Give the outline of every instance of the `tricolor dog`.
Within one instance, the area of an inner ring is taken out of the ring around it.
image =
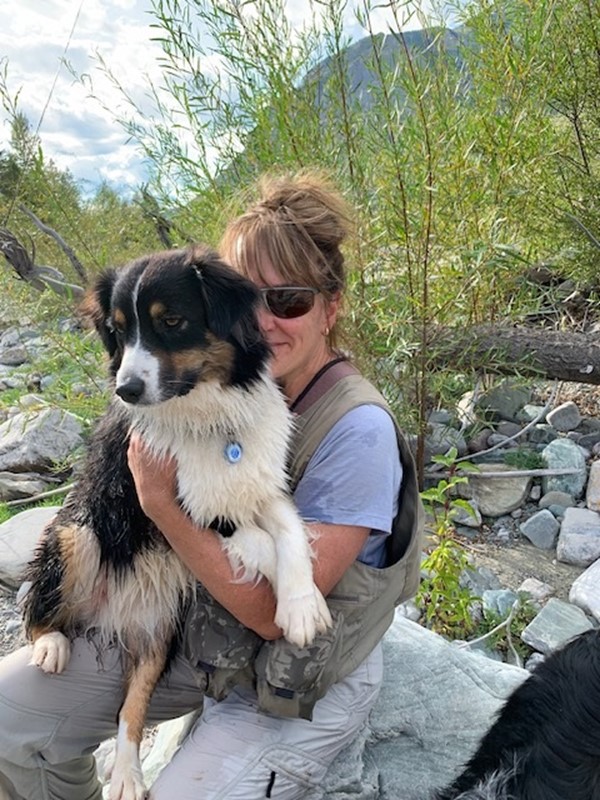
[[[106,642],[118,642],[122,649],[127,691],[119,715],[116,758],[110,788],[110,800],[138,800],[145,795],[138,752],[148,701],[167,663],[183,605],[196,581],[140,507],[126,457],[130,432],[135,429],[157,457],[169,452],[176,460],[180,504],[199,527],[211,527],[223,534],[223,545],[235,570],[246,580],[263,574],[273,586],[277,602],[276,621],[289,641],[302,647],[332,624],[327,605],[313,581],[309,538],[287,493],[285,465],[292,420],[284,399],[268,370],[269,352],[257,326],[255,308],[259,295],[254,285],[228,268],[209,250],[197,247],[149,255],[101,276],[84,303],[84,311],[91,316],[109,354],[116,397],[95,431],[80,479],[60,511],[46,529],[27,577],[33,582],[26,599],[25,624],[33,645],[33,662],[48,673],[64,671],[70,657],[70,639],[95,628]]]

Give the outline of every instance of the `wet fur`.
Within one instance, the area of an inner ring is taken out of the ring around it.
[[[144,794],[138,751],[148,700],[175,646],[183,608],[196,581],[141,509],[126,458],[130,432],[134,428],[156,455],[170,453],[177,461],[179,501],[196,524],[221,531],[225,550],[241,576],[251,580],[263,574],[272,582],[278,603],[276,621],[290,640],[302,645],[330,623],[326,604],[312,581],[309,543],[286,490],[286,460],[291,421],[284,399],[266,370],[269,353],[258,328],[254,309],[259,295],[253,285],[224,266],[214,253],[202,248],[154,254],[131,263],[124,270],[104,272],[84,302],[83,310],[93,320],[108,353],[117,396],[95,430],[79,481],[46,531],[26,577],[33,583],[25,602],[25,626],[34,644],[33,661],[49,673],[64,670],[69,656],[69,640],[92,629],[107,643],[115,642],[121,647],[127,679],[125,700],[119,716],[116,759],[111,784],[111,800],[139,800]],[[228,443],[243,448],[239,462],[226,457]]]
[[[600,800],[600,630],[591,630],[579,636],[547,658],[511,695],[501,710],[496,721],[482,740],[478,749],[461,774],[448,788],[436,794],[434,800]]]

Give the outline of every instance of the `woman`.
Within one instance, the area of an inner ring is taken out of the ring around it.
[[[412,459],[381,396],[335,350],[335,328],[345,282],[341,244],[347,233],[347,216],[342,199],[315,175],[264,181],[260,200],[228,227],[221,248],[226,259],[260,287],[263,300],[258,322],[273,352],[272,370],[299,421],[291,456],[291,475],[295,502],[314,534],[314,576],[334,615],[333,629],[301,653],[287,643],[274,623],[275,601],[268,582],[237,583],[215,531],[195,529],[176,501],[174,464],[154,461],[137,438],[131,441],[129,461],[142,506],[200,582],[199,599],[188,615],[184,645],[168,677],[155,689],[149,719],[157,722],[200,706],[206,691],[203,714],[150,792],[152,800],[252,800],[265,797],[301,798],[320,783],[332,759],[354,737],[375,702],[383,678],[380,639],[393,618],[394,604],[414,593],[419,578],[420,508]],[[35,687],[0,674],[0,701],[12,710],[0,712],[15,731],[26,729],[33,715],[50,717],[55,726],[43,741],[32,744],[27,732],[6,753],[0,749],[0,771],[14,784],[16,797],[70,800],[96,800],[100,795],[91,752],[93,744],[114,733],[119,665],[103,663],[104,671],[97,670],[93,645],[77,641],[67,672],[49,678],[57,696],[61,684],[73,697],[60,709],[39,697],[46,676],[35,675]],[[218,636],[205,635],[216,612]]]

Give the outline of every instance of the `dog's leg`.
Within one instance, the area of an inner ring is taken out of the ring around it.
[[[277,554],[273,538],[266,530],[253,525],[239,526],[232,535],[222,539],[222,545],[237,576],[237,582],[246,582],[256,580],[262,575],[270,582],[275,593],[277,589]]]
[[[125,700],[119,713],[115,761],[111,774],[109,800],[144,800],[145,790],[139,752],[147,711],[151,696],[164,668],[166,660],[166,645],[154,653],[134,664],[129,671]]]
[[[292,643],[302,647],[310,643],[317,633],[323,633],[332,623],[330,612],[326,602],[313,581],[311,554],[307,533],[291,501],[284,497],[280,497],[271,502],[260,515],[260,522],[273,538],[277,557],[276,568],[277,578],[273,585],[276,593],[277,607],[275,622],[283,631],[286,638]]]

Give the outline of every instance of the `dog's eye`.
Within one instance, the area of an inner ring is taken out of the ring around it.
[[[179,327],[182,323],[182,318],[177,316],[162,316],[162,322],[165,327],[172,329]]]

